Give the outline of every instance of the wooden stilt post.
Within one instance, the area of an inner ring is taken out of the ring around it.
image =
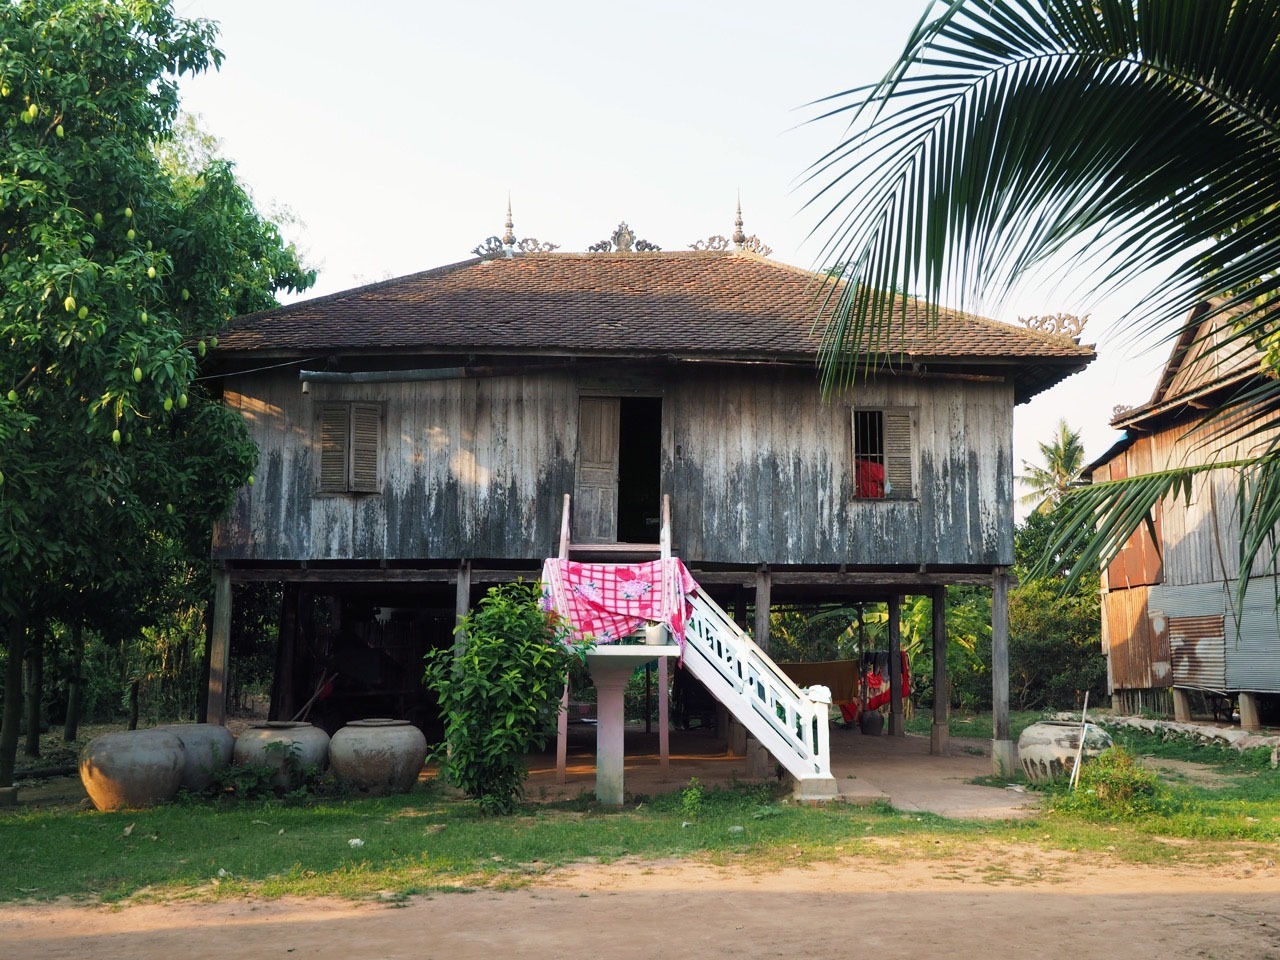
[[[771,597],[771,578],[769,568],[767,564],[758,566],[756,581],[755,622],[754,642],[763,650],[767,652],[769,647]]]
[[[463,620],[471,610],[471,561],[462,558],[459,563],[456,586],[455,611],[455,626],[461,626]],[[461,653],[464,643],[464,636],[458,631],[455,635],[454,649],[456,655]]]
[[[1013,746],[1010,731],[1009,704],[1009,664],[1008,657],[1009,623],[1008,599],[1009,579],[1007,567],[994,567],[993,572],[992,623],[993,745],[992,753],[993,773],[997,776],[1010,776],[1014,769]]]
[[[900,624],[901,604],[901,595],[895,592],[890,594],[888,601],[888,622],[890,699],[889,736],[905,736],[905,729],[903,713],[903,683],[901,653],[901,628]]]
[[[665,781],[669,778],[670,762],[669,697],[669,662],[667,657],[659,657],[658,662],[659,743],[660,749],[660,780]]]
[[[949,682],[946,659],[948,646],[946,624],[946,587],[935,587],[931,594],[932,606],[933,695],[933,716],[932,720],[930,754],[941,755],[946,753],[949,741]]]
[[[214,571],[214,593],[211,640],[209,652],[209,675],[207,723],[225,726],[227,715],[227,685],[229,670],[232,591],[229,573],[223,568]]]
[[[567,743],[568,711],[570,691],[569,683],[570,679],[566,673],[565,683],[560,705],[557,728],[556,767],[556,782],[563,785],[567,780]]]

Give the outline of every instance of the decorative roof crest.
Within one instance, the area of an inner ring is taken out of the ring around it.
[[[771,255],[772,249],[755,235],[748,236],[744,234],[740,196],[737,205],[732,237],[727,239],[722,235],[713,235],[706,240],[699,240],[689,245],[691,250],[719,252],[728,250],[731,242],[737,250],[751,252],[766,257]]]
[[[529,253],[545,253],[559,249],[559,245],[546,242],[541,242],[534,238],[517,239],[514,232],[510,197],[509,196],[504,235],[500,238],[495,235],[487,238],[471,250],[479,258],[492,258],[500,256],[512,256],[514,252]]]
[[[1051,315],[1019,317],[1018,322],[1029,330],[1062,337],[1067,337],[1077,341],[1089,319],[1089,315],[1082,317],[1064,313]]]
[[[587,247],[588,252],[598,253],[613,252],[621,253],[644,252],[659,252],[662,248],[645,240],[637,240],[635,234],[624,220],[622,221],[609,239],[600,241]]]

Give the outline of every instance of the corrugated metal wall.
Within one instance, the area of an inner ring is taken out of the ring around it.
[[[1136,587],[1129,589],[1113,590],[1103,595],[1103,617],[1105,622],[1106,652],[1109,658],[1111,687],[1115,690],[1169,687],[1172,683],[1168,637],[1159,623],[1148,619],[1148,587]]]
[[[1280,586],[1276,577],[1265,577],[1252,580],[1247,591],[1238,634],[1233,615],[1226,616],[1226,627],[1228,636],[1226,656],[1227,664],[1226,678],[1229,689],[1257,692],[1280,692],[1280,610],[1277,606],[1277,590]]]
[[[1175,684],[1215,690],[1280,693],[1280,614],[1275,607],[1279,585],[1276,577],[1262,577],[1251,580],[1241,614],[1237,619],[1234,583],[1216,582],[1172,587],[1168,585],[1152,588],[1149,603],[1153,618],[1159,613],[1167,617]]]

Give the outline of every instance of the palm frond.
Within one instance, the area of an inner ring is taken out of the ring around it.
[[[846,134],[806,175],[815,192],[808,206],[819,213],[814,233],[828,233],[820,257],[844,264],[842,284],[830,293],[823,342],[823,380],[827,389],[846,384],[894,353],[894,306],[903,291],[919,292],[935,310],[944,300],[957,307],[1004,294],[1031,272],[1057,256],[1099,265],[1091,280],[1093,293],[1111,289],[1156,267],[1162,278],[1125,320],[1142,329],[1178,321],[1189,305],[1271,278],[1250,293],[1260,318],[1280,297],[1280,0],[953,0],[930,7],[900,58],[880,83],[821,100],[821,118],[846,121]]]

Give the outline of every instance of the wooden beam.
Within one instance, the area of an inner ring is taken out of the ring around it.
[[[458,567],[425,569],[403,568],[356,568],[352,569],[287,567],[277,568],[233,568],[226,570],[233,582],[275,582],[329,584],[396,584],[433,583],[444,584],[455,583],[458,575]],[[495,569],[473,568],[470,575],[473,583],[501,583],[522,579],[533,579],[539,576],[539,571],[531,569]]]
[[[932,593],[932,640],[933,662],[933,714],[931,732],[930,754],[941,755],[946,753],[949,740],[949,681],[946,661],[948,644],[946,626],[946,587],[937,587]]]
[[[888,599],[888,628],[890,697],[889,736],[905,736],[905,730],[903,710],[903,681],[901,651],[901,596],[893,592]]]
[[[208,694],[207,723],[225,726],[227,713],[226,695],[229,670],[231,609],[232,599],[231,580],[226,570],[219,569],[214,571],[214,594],[212,620],[212,633],[209,654],[210,668]]]
[[[993,772],[996,776],[1010,776],[1013,772],[1013,748],[1010,732],[1009,701],[1009,662],[1008,657],[1009,623],[1008,598],[1009,581],[1007,567],[994,567],[993,572],[992,617],[992,683],[993,705],[993,750],[992,754]]]
[[[768,565],[759,565],[756,576],[755,623],[754,641],[764,651],[768,652],[770,626],[769,619],[771,603],[771,577]]]
[[[773,570],[770,574],[771,582],[778,586],[811,586],[884,587],[897,588],[901,594],[928,594],[934,587],[952,585],[991,586],[992,574],[977,572],[933,573],[870,571],[857,572],[815,571],[806,572]],[[701,570],[695,567],[690,570],[701,585],[734,585],[750,589],[755,583],[755,578],[750,571]]]

